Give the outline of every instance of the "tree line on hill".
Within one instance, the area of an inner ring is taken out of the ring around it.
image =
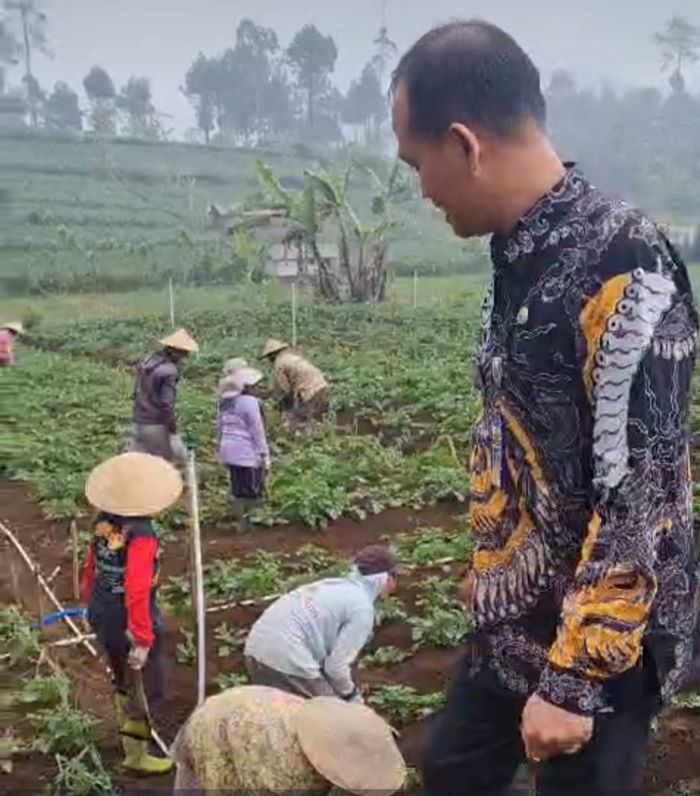
[[[195,125],[190,135],[201,141],[253,146],[305,141],[321,146],[340,143],[348,136],[379,146],[388,132],[389,103],[386,85],[398,52],[383,22],[373,42],[374,53],[344,94],[332,81],[339,51],[336,41],[310,24],[304,25],[285,47],[275,31],[245,18],[239,25],[231,46],[217,54],[198,53],[184,73],[181,89],[193,107]],[[668,76],[668,88],[636,87],[620,92],[579,87],[574,76],[563,69],[552,74],[547,86],[550,130],[563,156],[578,160],[598,183],[668,217],[690,223],[700,220],[700,96],[688,91],[687,79],[700,58],[700,27],[676,15],[653,38],[659,54],[661,71]],[[15,66],[23,71],[22,92],[31,126],[62,131],[79,131],[86,128],[99,135],[159,139],[167,136],[167,117],[156,109],[148,76],[133,75],[118,89],[104,65],[93,65],[82,82],[89,107],[83,111],[77,91],[60,80],[50,92],[42,87],[33,72],[34,57],[47,50],[47,18],[41,7],[49,0],[4,0],[0,14],[0,127],[2,123],[3,97],[13,107],[5,80]],[[685,241],[700,258],[700,239]]]

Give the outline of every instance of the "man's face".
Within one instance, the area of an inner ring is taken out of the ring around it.
[[[393,107],[393,124],[399,147],[399,157],[418,172],[423,197],[428,199],[441,211],[458,236],[466,238],[492,232],[485,211],[486,186],[478,148],[470,147],[467,141],[452,130],[447,130],[440,139],[417,134],[411,130],[408,97],[404,87],[400,84],[395,92]]]
[[[397,577],[393,574],[389,574],[386,582],[379,596],[383,599],[388,599],[395,590],[398,584]]]

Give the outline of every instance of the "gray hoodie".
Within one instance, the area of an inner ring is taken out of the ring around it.
[[[165,426],[171,434],[176,434],[175,403],[179,374],[178,365],[163,351],[159,351],[140,361],[137,366],[133,397],[134,404],[133,421],[138,424],[151,424]]]
[[[253,626],[246,641],[245,654],[265,665],[285,674],[312,679],[324,677],[339,695],[345,697],[354,691],[355,687],[350,668],[371,636],[374,625],[374,604],[389,576],[385,573],[363,576],[354,568],[348,577],[327,579],[303,586],[280,598],[267,609]]]

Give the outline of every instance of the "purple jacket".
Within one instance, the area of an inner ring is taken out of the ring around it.
[[[133,419],[134,423],[164,425],[171,433],[176,434],[175,402],[179,373],[177,365],[162,351],[153,354],[140,361],[137,366],[134,390],[134,402]]]
[[[259,400],[251,395],[240,395],[236,397],[226,397],[219,401],[218,414],[219,458],[223,464],[244,467],[261,467],[269,457],[269,453]]]

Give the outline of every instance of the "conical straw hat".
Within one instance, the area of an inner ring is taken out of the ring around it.
[[[262,353],[261,358],[264,358],[271,355],[279,352],[288,348],[289,348],[289,344],[275,339],[269,339],[265,345]]]
[[[138,452],[128,452],[109,459],[97,466],[90,474],[86,482],[85,493],[90,504],[103,511],[125,517],[150,517],[156,515],[170,506],[177,500],[183,490],[183,482],[177,470],[168,462],[160,457]]]
[[[22,322],[9,322],[4,324],[0,327],[14,332],[19,335],[24,334],[24,330]]]
[[[326,779],[336,786],[355,794],[377,796],[389,796],[402,788],[406,774],[405,764],[388,724],[368,707],[360,704],[348,703],[334,697],[317,697],[307,701],[295,712],[293,720],[303,752],[313,767]]]
[[[158,341],[165,347],[171,348],[191,353],[198,352],[199,347],[195,340],[191,337],[185,329],[181,329]]]

